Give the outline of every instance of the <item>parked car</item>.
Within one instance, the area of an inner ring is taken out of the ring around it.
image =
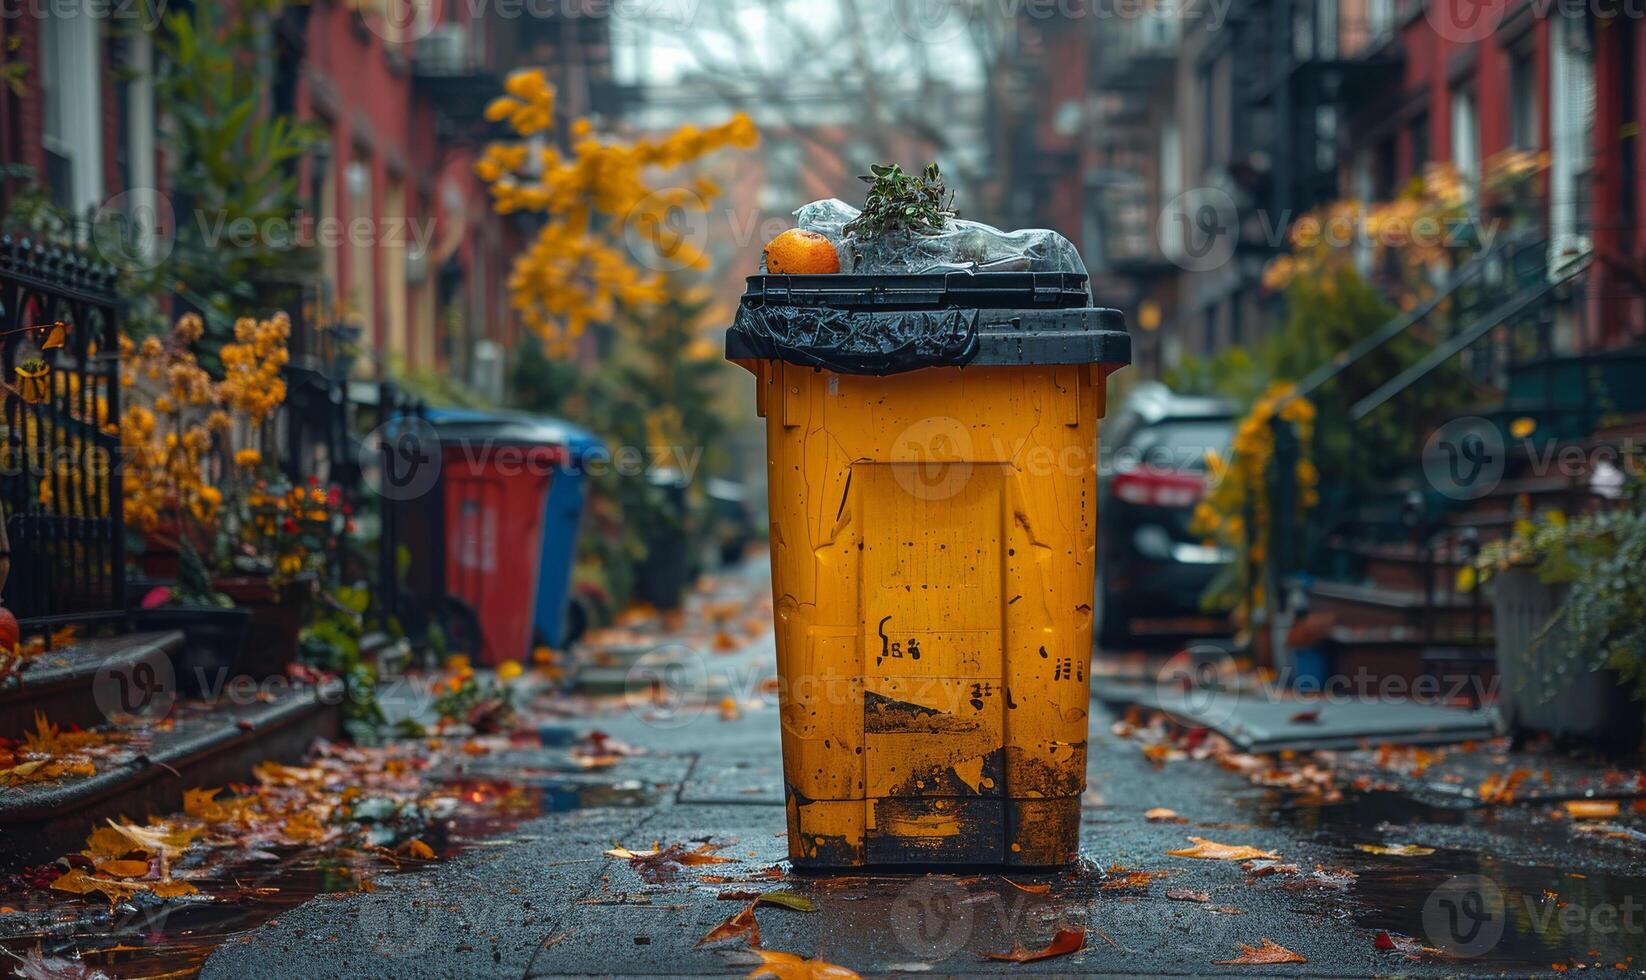
[[[1104,647],[1122,646],[1144,635],[1189,635],[1218,633],[1227,627],[1222,618],[1205,614],[1198,603],[1203,591],[1233,558],[1226,549],[1209,546],[1188,531],[1193,511],[1207,491],[1206,450],[1225,451],[1233,433],[1235,405],[1223,399],[1178,395],[1162,384],[1150,382],[1134,388],[1103,430],[1099,468],[1099,526],[1096,634]]]

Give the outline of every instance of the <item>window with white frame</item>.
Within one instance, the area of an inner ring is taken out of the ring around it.
[[[1549,220],[1550,224],[1549,267],[1552,273],[1589,251],[1588,222],[1589,185],[1593,163],[1592,143],[1595,113],[1594,58],[1586,24],[1581,17],[1554,16],[1551,24],[1550,109],[1551,139]]]
[[[1480,173],[1479,126],[1477,106],[1473,90],[1459,87],[1451,92],[1451,161],[1466,185],[1472,189],[1477,186]]]
[[[101,203],[104,189],[103,177],[100,22],[91,12],[71,4],[48,5],[41,20],[40,53],[41,88],[44,105],[42,141],[46,158],[45,180],[57,205],[83,216]]]

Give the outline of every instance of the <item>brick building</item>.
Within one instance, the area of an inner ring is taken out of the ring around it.
[[[1031,199],[1007,210],[1014,220],[1049,224],[1081,243],[1099,291],[1133,312],[1139,365],[1149,375],[1168,368],[1185,353],[1208,353],[1255,340],[1281,312],[1258,284],[1264,263],[1284,245],[1282,231],[1297,215],[1332,199],[1386,200],[1430,162],[1450,162],[1477,182],[1485,162],[1509,147],[1547,152],[1550,160],[1543,220],[1552,266],[1577,254],[1592,254],[1598,267],[1588,283],[1588,342],[1619,346],[1646,333],[1639,288],[1646,253],[1639,198],[1646,174],[1638,147],[1639,106],[1646,95],[1646,46],[1637,19],[1591,7],[1504,0],[1479,5],[1466,0],[1238,0],[1226,8],[1202,3],[1125,8],[1101,5],[1084,18],[1025,9],[1004,60],[1027,93],[1006,144],[1021,148],[1016,182],[1034,187]],[[1182,241],[1209,214],[1214,242]],[[1084,79],[1084,98],[1068,88]]]
[[[287,6],[270,17],[266,48],[250,53],[267,73],[267,111],[320,124],[326,139],[301,166],[303,209],[297,231],[310,230],[322,272],[306,289],[309,315],[346,316],[361,324],[362,370],[438,371],[500,397],[502,348],[516,339],[505,288],[509,260],[527,230],[492,214],[485,191],[469,168],[488,132],[480,114],[510,69],[525,65],[549,65],[567,114],[611,112],[615,106],[604,13],[559,4],[545,17],[537,9],[421,0],[316,0]],[[91,0],[82,6],[58,4],[0,20],[0,47],[19,84],[0,96],[0,162],[20,166],[7,171],[6,194],[14,200],[32,175],[56,205],[78,214],[115,207],[137,214],[170,198],[164,144],[165,106],[156,105],[152,82],[155,22]]]

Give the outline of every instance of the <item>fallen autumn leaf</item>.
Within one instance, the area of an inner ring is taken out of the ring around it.
[[[1303,964],[1309,962],[1305,957],[1273,942],[1265,936],[1259,946],[1254,947],[1244,943],[1238,943],[1241,953],[1236,958],[1219,961],[1213,961],[1214,965],[1262,965]]]

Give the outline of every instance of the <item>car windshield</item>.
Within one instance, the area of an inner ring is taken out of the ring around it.
[[[1230,419],[1167,419],[1155,424],[1141,427],[1134,433],[1129,445],[1121,447],[1122,459],[1126,465],[1140,465],[1157,470],[1200,472],[1205,470],[1205,454],[1210,449],[1224,454],[1229,444],[1232,424]]]

